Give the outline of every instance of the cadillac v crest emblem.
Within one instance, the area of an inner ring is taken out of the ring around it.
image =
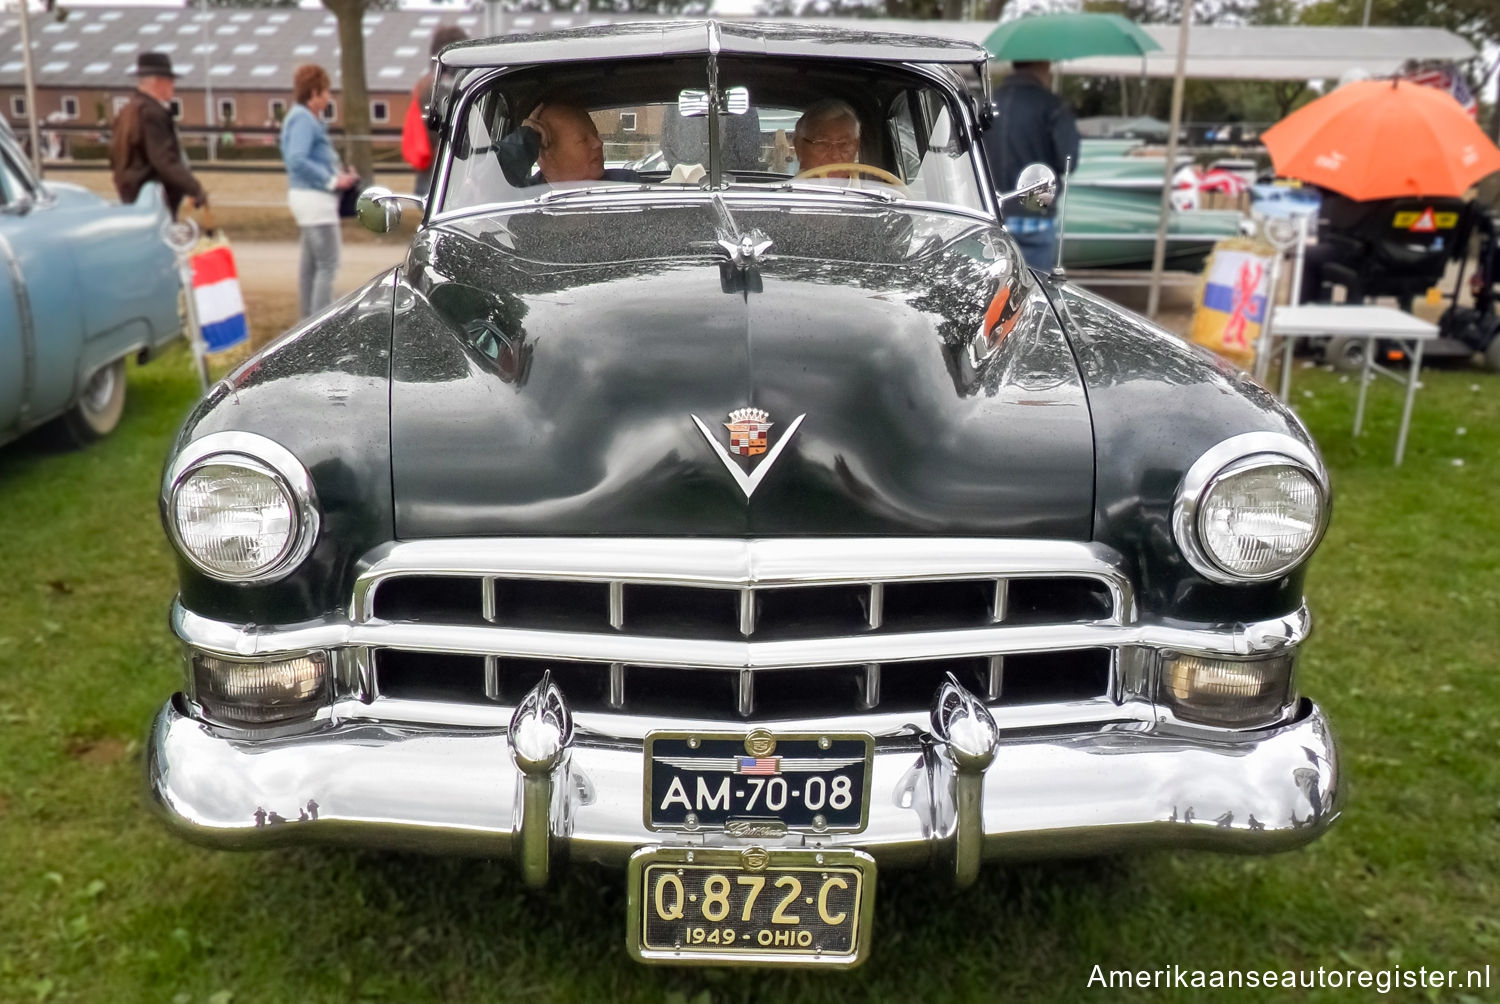
[[[763,480],[805,417],[805,412],[789,423],[774,445],[769,444],[770,431],[775,424],[766,410],[752,407],[733,410],[722,425],[727,432],[727,443],[722,435],[717,435],[696,415],[691,416],[696,426],[715,451],[748,500]],[[757,458],[747,470],[737,458]]]
[[[761,409],[743,408],[729,413],[730,422],[724,424],[730,435],[729,449],[733,454],[753,456],[766,452],[767,434],[772,425],[768,413]]]

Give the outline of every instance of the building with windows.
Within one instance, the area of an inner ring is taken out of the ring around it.
[[[153,51],[169,54],[178,75],[175,109],[185,131],[213,124],[229,131],[276,127],[290,105],[292,75],[298,66],[312,61],[324,67],[332,78],[334,98],[325,113],[332,127],[342,127],[344,115],[337,23],[333,15],[321,9],[265,8],[73,7],[64,21],[33,13],[30,26],[40,123],[107,127],[136,86],[131,74],[138,52]],[[457,6],[452,12],[371,10],[364,18],[366,72],[372,129],[399,132],[414,84],[428,69],[431,35],[442,24],[457,24],[474,37],[492,31],[536,31],[612,20],[591,15],[546,14],[488,15],[505,23],[485,25],[486,13]],[[32,110],[26,106],[18,14],[11,8],[0,14],[0,111],[22,135]]]

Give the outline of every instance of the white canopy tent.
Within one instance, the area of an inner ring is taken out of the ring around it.
[[[1183,73],[1187,79],[1285,80],[1337,79],[1350,70],[1363,70],[1377,77],[1394,73],[1408,60],[1464,61],[1478,55],[1474,47],[1460,36],[1441,28],[1268,26],[1264,27],[1193,26]],[[1163,48],[1144,57],[1145,76],[1169,78],[1174,75],[1177,44],[1177,26],[1144,25],[1143,29]],[[1142,75],[1141,58],[1095,57],[1064,62],[1059,69],[1070,74],[1130,76]]]
[[[1478,55],[1474,47],[1461,37],[1444,29],[1431,27],[1192,26],[1183,73],[1187,79],[1290,80],[1336,79],[1356,68],[1377,76],[1396,72],[1407,60],[1467,60]],[[1179,41],[1179,25],[1142,25],[1143,30],[1162,47],[1144,57],[1095,57],[1058,62],[1055,69],[1061,73],[1083,75],[1174,77]],[[988,22],[921,21],[894,19],[804,19],[842,25],[952,38],[981,44],[995,25]]]

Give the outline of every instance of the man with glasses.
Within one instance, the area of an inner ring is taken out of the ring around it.
[[[846,102],[832,98],[820,100],[809,106],[798,120],[794,130],[793,146],[797,156],[800,173],[836,164],[858,162],[860,150],[860,123],[855,110]],[[827,177],[849,178],[850,172],[830,172]]]

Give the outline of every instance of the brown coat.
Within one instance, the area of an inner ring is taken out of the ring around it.
[[[114,183],[122,202],[134,204],[144,183],[154,180],[163,184],[167,206],[174,217],[184,196],[191,196],[203,205],[207,200],[205,191],[186,165],[171,114],[155,97],[138,91],[122,109],[117,119],[110,152],[110,159]]]

